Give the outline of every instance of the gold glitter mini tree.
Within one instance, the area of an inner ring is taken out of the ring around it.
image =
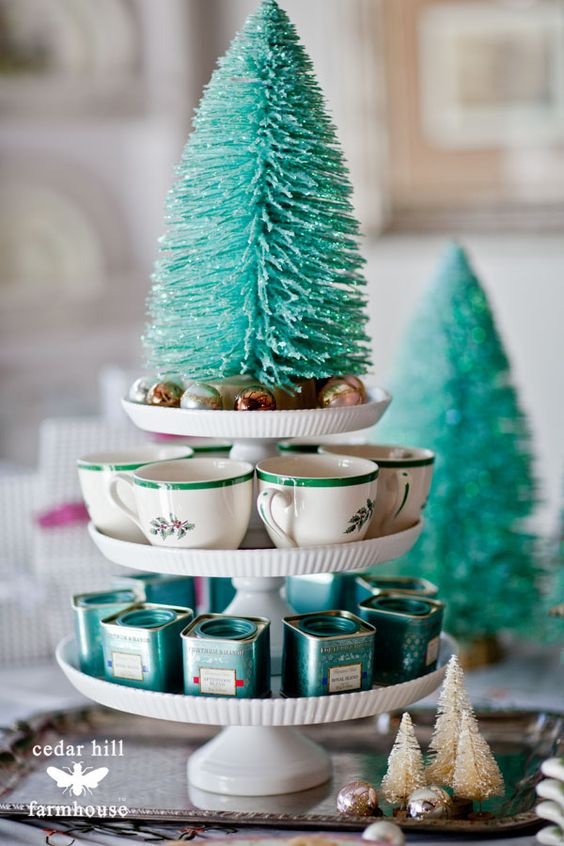
[[[463,713],[472,707],[464,685],[464,675],[457,656],[453,655],[449,661],[439,699],[437,716],[429,748],[432,758],[427,770],[427,776],[429,783],[452,787]]]
[[[426,785],[427,781],[422,753],[414,729],[411,717],[408,713],[404,713],[388,761],[388,769],[382,781],[381,788],[384,796],[389,803],[405,808],[409,797],[413,791]]]
[[[471,709],[464,709],[461,719],[460,734],[457,746],[456,759],[453,775],[452,785],[456,798],[475,801],[479,803],[490,798],[504,795],[504,781],[499,767],[487,742],[480,732],[477,720]]]

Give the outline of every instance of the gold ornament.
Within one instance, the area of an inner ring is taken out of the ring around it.
[[[155,384],[149,389],[146,400],[148,404],[163,407],[180,407],[180,400],[184,390],[182,386],[174,382],[168,381],[163,381]]]
[[[320,390],[318,396],[318,405],[323,408],[353,406],[364,404],[366,401],[366,392],[361,381],[355,377],[332,377]],[[349,380],[354,379],[354,384]]]
[[[388,761],[388,768],[381,784],[381,789],[384,796],[390,804],[405,808],[408,798],[413,791],[426,785],[426,776],[423,758],[419,744],[416,737],[411,717],[408,713],[404,713]]]
[[[368,817],[381,815],[378,805],[378,795],[376,790],[373,785],[365,781],[357,780],[349,783],[342,787],[337,796],[337,809],[342,815]]]
[[[430,785],[414,791],[409,798],[407,805],[407,817],[417,819],[433,819],[450,817],[453,813],[453,801],[447,791],[440,787],[435,785]]]
[[[276,401],[272,392],[262,385],[256,384],[239,391],[235,399],[234,410],[241,411],[276,410]]]

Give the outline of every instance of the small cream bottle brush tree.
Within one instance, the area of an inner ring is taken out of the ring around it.
[[[427,782],[423,758],[419,743],[416,737],[412,720],[408,713],[404,713],[388,761],[388,769],[382,781],[381,787],[384,797],[390,804],[397,805],[401,808],[405,808],[409,797],[413,791],[426,785]]]
[[[428,783],[452,787],[454,771],[460,734],[462,715],[465,710],[471,709],[471,704],[464,685],[464,675],[457,656],[453,655],[449,661],[439,699],[437,716],[429,748],[432,758],[427,768]]]

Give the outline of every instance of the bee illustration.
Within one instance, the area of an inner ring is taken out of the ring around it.
[[[110,770],[106,767],[94,769],[90,767],[83,768],[82,762],[78,763],[74,762],[71,768],[66,766],[62,769],[52,766],[47,767],[47,773],[56,783],[58,787],[64,788],[63,793],[70,791],[76,798],[86,792],[91,793],[106,776]]]

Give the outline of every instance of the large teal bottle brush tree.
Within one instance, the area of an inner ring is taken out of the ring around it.
[[[219,63],[197,109],[192,134],[184,150],[166,206],[166,233],[162,239],[148,304],[149,322],[144,339],[149,367],[161,375],[182,374],[198,380],[249,374],[265,385],[291,389],[295,380],[350,373],[363,374],[370,362],[363,263],[358,244],[359,230],[351,202],[352,189],[343,156],[310,60],[285,12],[272,0],[264,0]]]
[[[437,455],[432,489],[425,512],[426,524],[423,535],[412,551],[396,566],[400,572],[427,577],[440,585],[440,595],[447,603],[446,628],[463,640],[489,639],[503,629],[534,632],[533,620],[539,603],[536,543],[528,525],[537,501],[529,429],[511,380],[510,367],[486,294],[461,247],[453,243],[446,251],[436,276],[417,310],[398,357],[392,384],[394,399],[387,416],[374,432],[373,440],[431,448]]]

